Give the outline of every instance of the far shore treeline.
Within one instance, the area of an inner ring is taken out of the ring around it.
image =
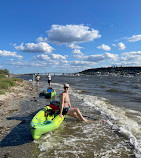
[[[10,87],[12,86],[16,86],[16,82],[22,82],[23,80],[24,79],[10,77],[10,74],[8,70],[6,69],[2,70],[1,68],[0,70],[0,95],[5,94],[5,93],[10,91]]]
[[[115,67],[110,67],[94,68],[85,70],[81,72],[79,72],[79,74],[88,75],[103,74],[109,74],[113,73],[111,74],[126,75],[141,75],[141,66],[139,67],[119,67],[113,66]]]

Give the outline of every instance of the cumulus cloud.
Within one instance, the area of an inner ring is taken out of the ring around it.
[[[58,59],[65,60],[67,56],[66,54],[65,56],[58,54],[51,54],[52,59],[55,59],[60,60]]]
[[[76,49],[72,51],[73,57],[79,59],[85,59],[87,57],[78,49]]]
[[[81,43],[85,42],[92,41],[97,38],[99,38],[102,36],[100,35],[98,30],[92,29],[87,26],[81,25],[64,25],[66,26],[60,25],[52,25],[51,30],[47,31],[48,36],[48,40],[57,44],[62,44]]]
[[[88,61],[71,61],[71,66],[87,66],[90,65],[88,66],[92,65],[92,63]],[[93,64],[94,66],[94,63]]]
[[[133,35],[132,37],[128,38],[129,43],[130,42],[134,42],[139,41],[141,40],[141,35]]]
[[[110,51],[111,49],[108,45],[102,44],[102,45],[97,47],[98,49],[102,49],[106,51]]]
[[[74,49],[72,53],[78,55],[83,55],[83,54],[79,49],[75,49],[75,51]]]
[[[50,53],[55,49],[48,44],[49,43],[44,42],[40,42],[36,44],[32,43],[28,43],[24,45],[23,42],[21,45],[17,46],[15,46],[15,49],[18,51],[26,52],[39,53]]]
[[[133,52],[128,52],[122,53],[122,55],[121,59],[125,61],[140,61],[141,64],[141,51],[131,51]]]
[[[74,49],[80,49],[84,47],[81,47],[74,43],[70,43],[72,44],[69,44],[69,48]]]
[[[50,57],[49,56],[45,54],[40,54],[42,55],[38,55],[34,58],[38,60],[45,60],[49,61],[50,59]]]
[[[42,55],[38,55],[34,58],[37,60],[44,60],[50,62],[54,62],[52,61],[57,62],[59,61],[57,60],[61,61],[64,60],[65,61],[67,57],[67,55],[64,56],[60,54],[52,54],[48,55],[44,54],[40,54]]]
[[[38,42],[47,42],[47,38],[45,37],[40,36],[41,37],[39,37],[35,40]]]
[[[124,43],[120,42],[121,43],[117,43],[119,44],[117,45],[119,49],[120,50],[124,50],[126,47]]]
[[[27,67],[25,66],[30,67],[44,67],[48,65],[47,63],[42,62],[28,61],[22,61],[16,62],[12,61],[7,64],[14,65],[15,65],[19,67]]]
[[[19,56],[16,52],[13,52],[9,51],[3,50],[4,51],[0,50],[0,56],[2,57],[6,57],[10,56],[15,57],[20,59],[23,58],[20,54]]]
[[[129,52],[126,52],[122,53],[118,61],[114,63],[114,65],[121,66],[121,65],[124,66],[140,66],[141,64],[141,51],[133,51]]]
[[[109,53],[104,53],[106,54],[95,55],[91,55],[86,58],[87,61],[97,62],[101,62],[107,60],[112,60],[116,61],[118,59],[118,55]]]

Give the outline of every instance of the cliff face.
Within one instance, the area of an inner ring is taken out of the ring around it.
[[[141,73],[141,67],[109,67],[105,68],[94,68],[85,70],[79,73],[82,74],[89,75],[93,75],[99,73],[111,73],[126,74],[136,74]]]

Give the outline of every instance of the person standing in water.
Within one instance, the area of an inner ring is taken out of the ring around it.
[[[39,72],[36,77],[37,84],[39,87],[39,81],[40,79]]]
[[[79,109],[77,108],[72,108],[70,103],[69,92],[68,94],[69,88],[69,84],[66,83],[64,86],[64,92],[61,93],[60,100],[60,115],[59,115],[62,119],[62,115],[63,115],[67,114],[66,115],[74,117],[80,119],[82,121],[83,121],[87,122],[88,120],[83,117]]]
[[[48,72],[48,77],[47,75],[48,78],[48,82],[50,88],[51,86],[51,76]]]

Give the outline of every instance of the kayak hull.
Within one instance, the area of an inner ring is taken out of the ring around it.
[[[41,136],[42,135],[49,132],[54,130],[61,124],[64,119],[64,116],[62,116],[62,118],[58,115],[57,114],[51,115],[50,112],[52,109],[48,106],[45,107],[36,114],[33,118],[30,125],[31,132],[33,139],[39,139]]]

